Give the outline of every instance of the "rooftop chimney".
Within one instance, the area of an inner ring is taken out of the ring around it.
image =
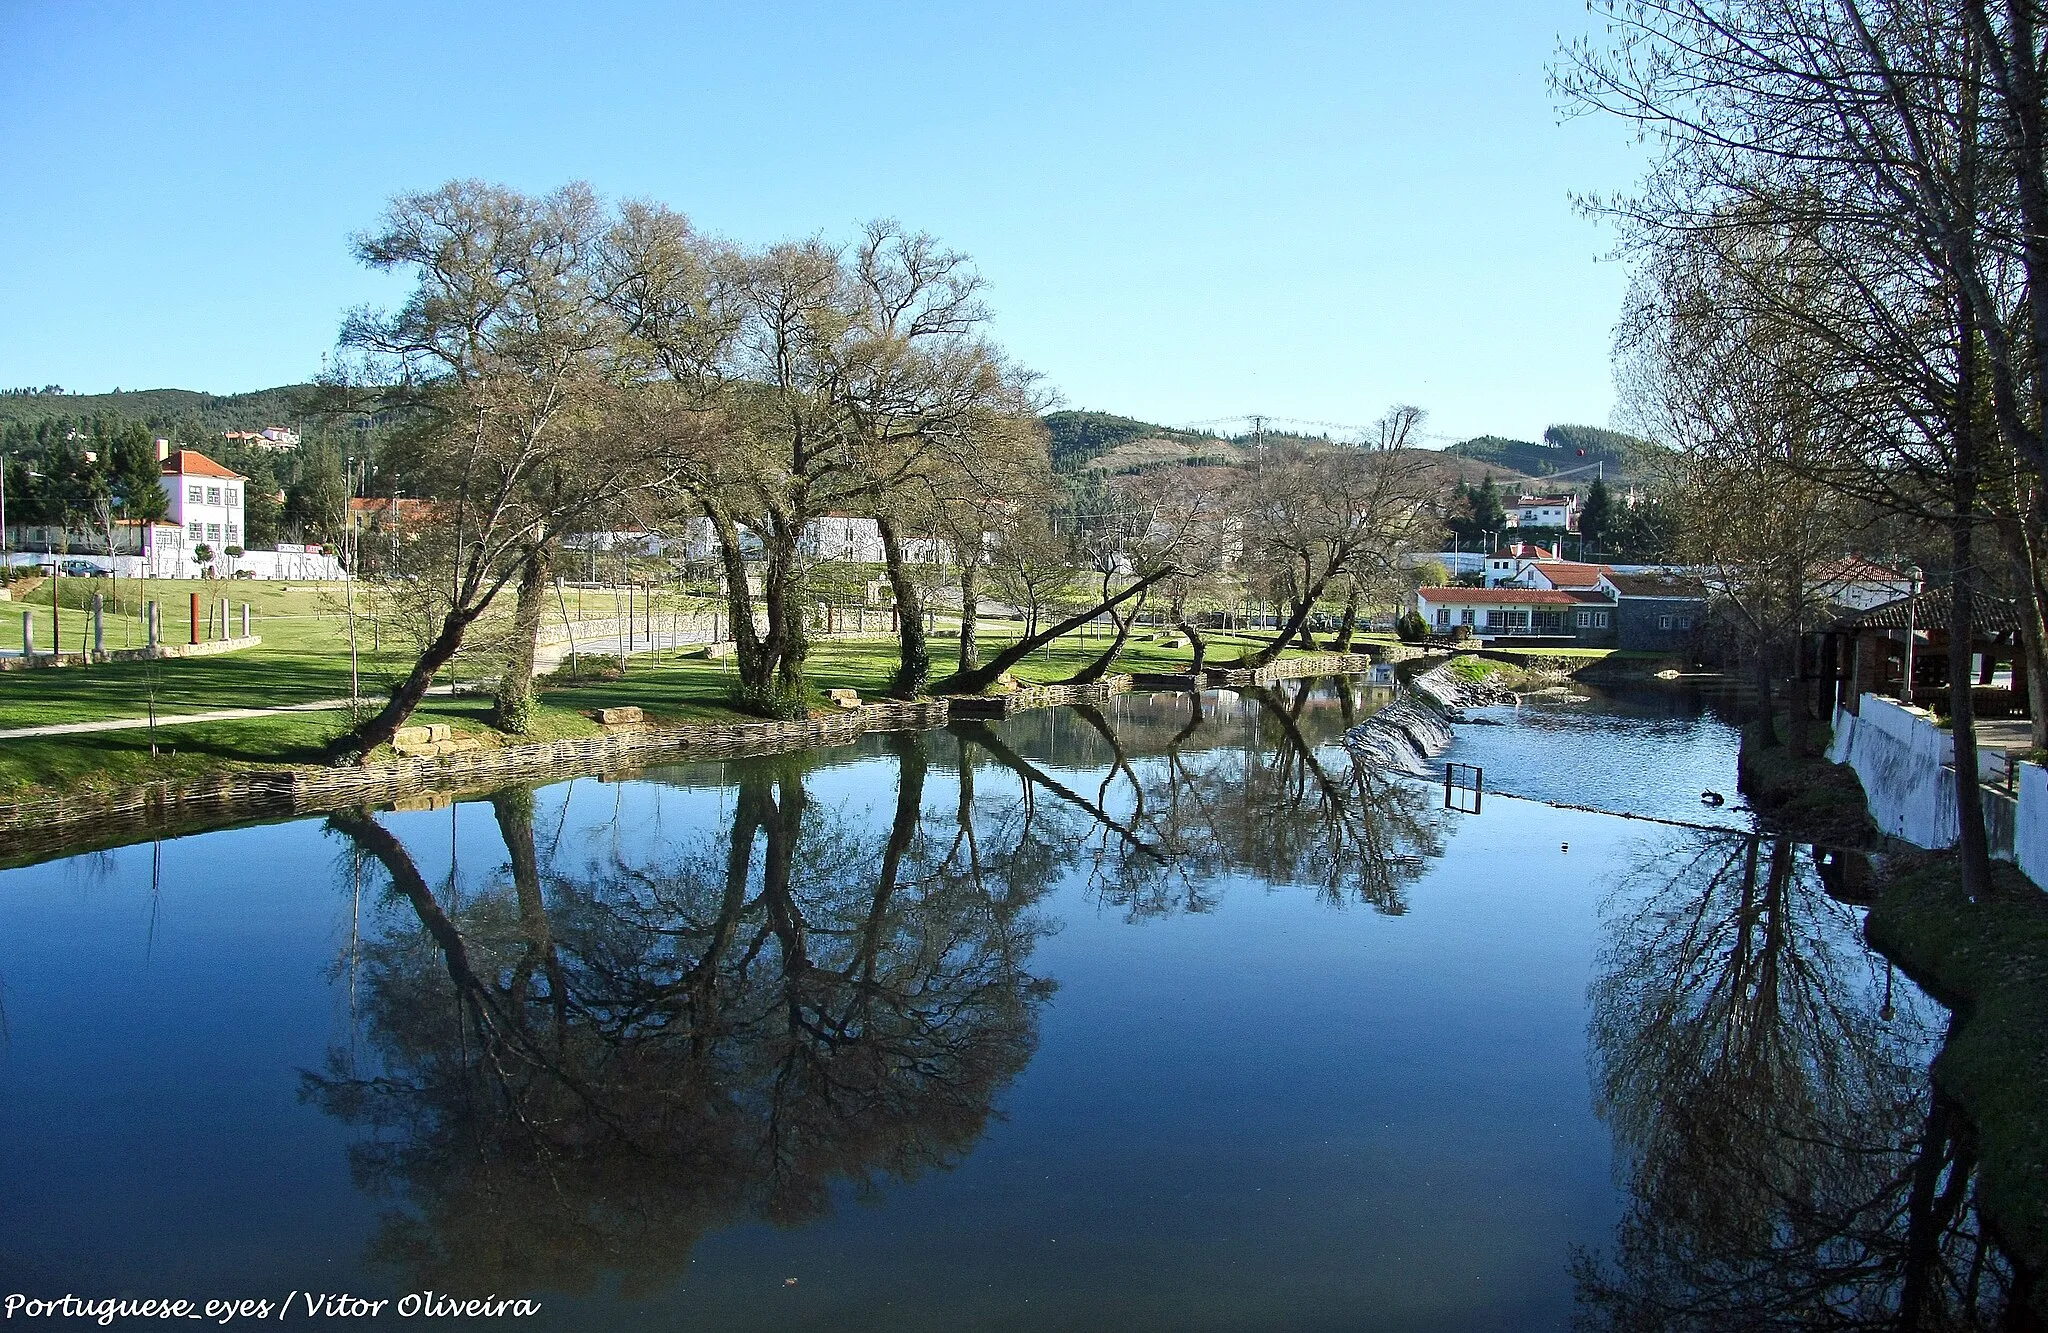
[[[168,440],[161,438],[154,440],[157,460],[161,463],[168,460],[170,449]]]

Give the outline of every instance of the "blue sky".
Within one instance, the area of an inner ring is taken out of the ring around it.
[[[1072,405],[1182,424],[1256,412],[1344,424],[1368,421],[1393,401],[1422,404],[1445,439],[1490,432],[1530,437],[1554,421],[1607,422],[1612,398],[1608,344],[1625,281],[1603,228],[1574,214],[1567,193],[1625,186],[1641,163],[1619,124],[1560,120],[1544,85],[1558,39],[1592,25],[1581,0],[1512,0],[1467,4],[608,4],[85,4],[0,0],[0,385],[242,390],[310,377],[350,305],[394,301],[398,284],[355,267],[346,246],[392,193],[471,175],[535,190],[582,178],[608,196],[655,196],[741,243],[850,231],[870,216],[894,216],[972,254],[991,285],[996,337]]]

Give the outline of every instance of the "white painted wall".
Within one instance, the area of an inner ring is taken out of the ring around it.
[[[1859,701],[1860,715],[1837,708],[1828,760],[1849,765],[1863,785],[1873,821],[1882,832],[1916,846],[1933,849],[1952,847],[1960,835],[1952,734],[1936,726],[1931,713],[1867,692]],[[2048,882],[2048,787],[2037,779],[2031,809],[2024,774],[2017,803],[2000,791],[1983,791],[1984,822],[1993,857],[2018,863],[2038,885]],[[2002,758],[1980,750],[1978,768],[1982,779],[2002,776]],[[2030,861],[2039,865],[2041,874],[2027,868]]]

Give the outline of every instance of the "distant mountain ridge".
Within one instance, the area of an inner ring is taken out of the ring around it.
[[[301,426],[308,420],[303,400],[311,385],[286,385],[238,394],[220,395],[184,389],[155,389],[92,394],[44,393],[0,393],[0,427],[16,420],[31,425],[39,421],[66,418],[86,422],[99,415],[140,421],[161,434],[181,434],[187,441],[232,430],[254,430],[269,426]]]
[[[1445,452],[1539,480],[1557,473],[1571,473],[1567,483],[1583,489],[1598,474],[1608,481],[1641,482],[1650,480],[1670,453],[1664,447],[1638,437],[1599,427],[1557,424],[1545,430],[1543,443],[1486,435],[1449,446]]]
[[[1547,428],[1542,443],[1482,435],[1438,451],[1463,481],[1475,482],[1491,474],[1498,485],[1538,487],[1552,474],[1568,474],[1564,484],[1583,491],[1599,472],[1610,482],[1643,482],[1652,479],[1667,451],[1652,442],[1605,428],[1565,424]],[[1086,411],[1060,411],[1045,415],[1053,463],[1060,472],[1095,471],[1115,475],[1174,465],[1235,465],[1249,461],[1254,448],[1249,438],[1227,438],[1208,432],[1169,427],[1115,414]],[[1269,432],[1268,443],[1302,438]]]

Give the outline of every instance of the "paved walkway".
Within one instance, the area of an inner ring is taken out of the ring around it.
[[[165,726],[243,719],[306,712],[328,711],[349,708],[351,700],[343,698],[272,707],[216,710],[194,713],[158,714],[154,725]],[[0,740],[82,734],[144,728],[151,726],[151,720],[146,716],[6,729],[0,729]],[[428,695],[447,695],[453,692],[450,686],[434,686],[428,690]]]

